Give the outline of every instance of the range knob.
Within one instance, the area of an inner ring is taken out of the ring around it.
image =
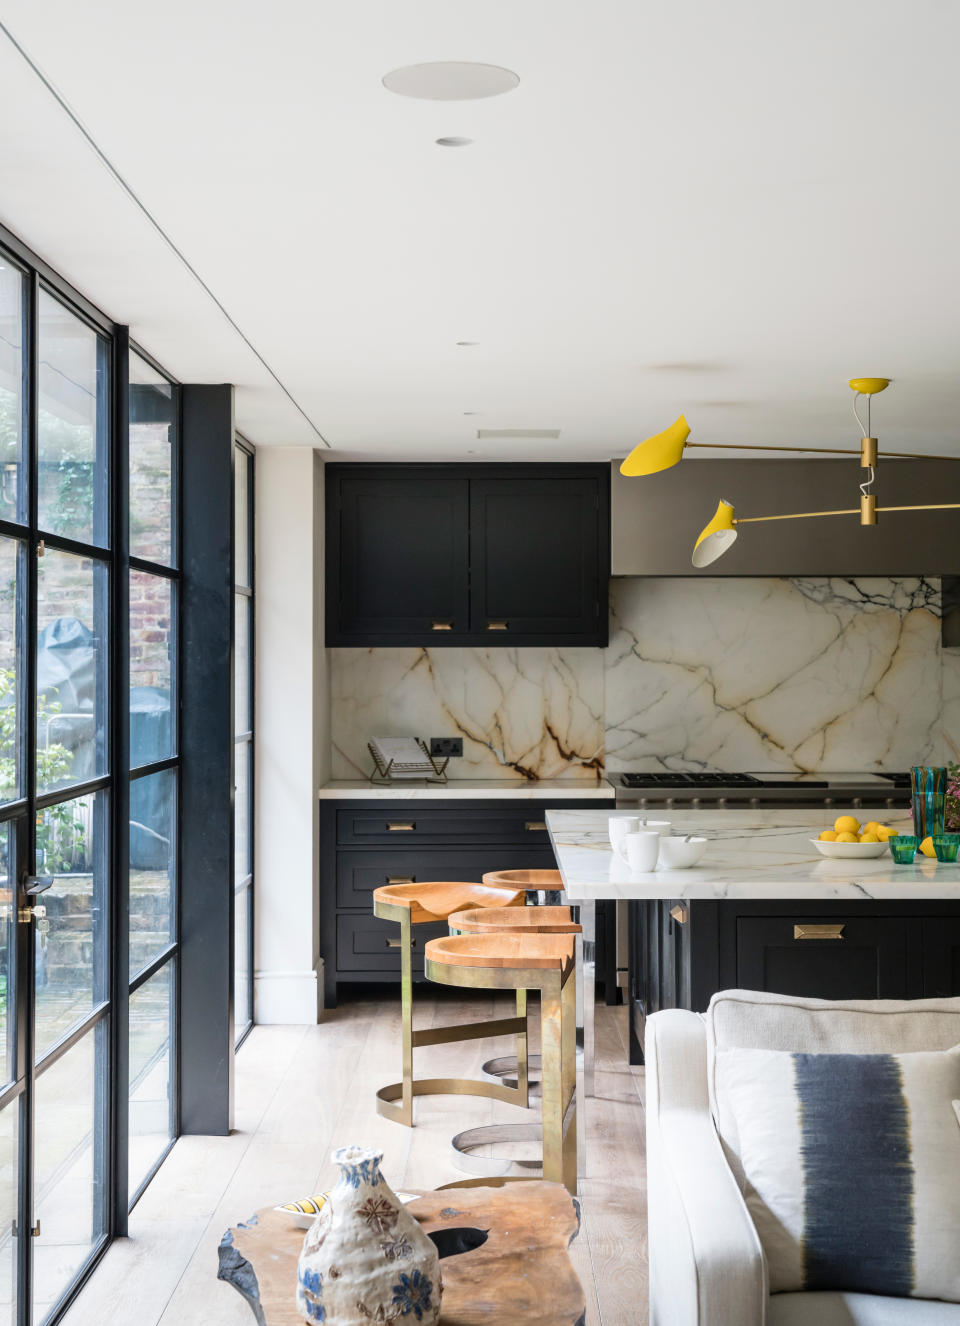
[[[689,801],[690,806],[699,806],[701,800],[699,796],[692,796]]]
[[[859,809],[862,805],[862,799],[859,797],[852,797],[851,802],[852,806]]]

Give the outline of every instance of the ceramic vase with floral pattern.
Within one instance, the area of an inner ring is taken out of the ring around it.
[[[297,1306],[306,1324],[325,1323],[329,1326],[366,1326],[370,1323],[396,1323],[400,1326],[434,1326],[440,1319],[441,1280],[437,1248],[386,1183],[379,1169],[383,1154],[355,1144],[335,1151],[332,1158],[340,1169],[340,1178],[306,1236],[298,1263]]]

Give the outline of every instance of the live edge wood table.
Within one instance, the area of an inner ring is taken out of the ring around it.
[[[443,1288],[441,1326],[584,1326],[586,1298],[567,1251],[579,1231],[579,1205],[561,1184],[526,1181],[495,1187],[450,1189],[424,1193],[407,1207],[428,1233],[445,1228],[472,1227],[489,1231],[487,1242],[470,1251],[442,1259]],[[221,1242],[219,1278],[234,1285],[251,1306],[257,1326],[304,1326],[295,1304],[297,1262],[305,1234],[287,1215],[269,1208],[228,1230]]]

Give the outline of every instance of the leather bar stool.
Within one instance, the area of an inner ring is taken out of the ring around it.
[[[577,1182],[575,978],[574,938],[571,934],[490,932],[486,933],[460,933],[429,941],[425,950],[425,971],[431,981],[462,988],[525,991],[536,988],[540,992],[543,1081],[541,1112],[542,1126],[542,1178],[562,1183],[575,1195]],[[477,1179],[470,1179],[453,1186],[475,1186]]]
[[[415,882],[378,887],[374,892],[374,915],[400,925],[402,1080],[381,1088],[376,1094],[378,1113],[407,1126],[413,1126],[413,1097],[437,1094],[470,1094],[493,1098],[528,1107],[526,995],[518,989],[516,1017],[414,1031],[412,1023],[412,929],[417,925],[445,920],[454,912],[468,908],[524,909],[525,894],[520,890],[466,882]],[[413,1073],[413,1052],[416,1047],[505,1034],[517,1035],[518,1079],[515,1087],[489,1081],[451,1078],[415,1079]]]
[[[498,907],[466,910],[451,915],[448,922],[452,933],[510,933],[534,935],[555,934],[574,936],[581,933],[581,926],[574,920],[570,906],[550,905],[522,909]],[[521,1173],[532,1168],[539,1168],[540,1161],[522,1159],[504,1160],[494,1156],[482,1156],[473,1154],[475,1148],[492,1144],[514,1143],[527,1140],[540,1141],[543,1133],[539,1124],[521,1123],[505,1123],[480,1126],[461,1131],[453,1137],[454,1162],[458,1167],[472,1174],[492,1176]],[[505,1070],[498,1077],[517,1070],[514,1060],[492,1060],[483,1066],[488,1073],[491,1065],[505,1065]],[[528,1063],[542,1069],[542,1056],[528,1054]]]

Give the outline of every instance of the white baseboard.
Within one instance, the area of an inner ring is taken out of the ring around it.
[[[256,971],[254,978],[255,1006],[255,1023],[263,1025],[314,1025],[319,1023],[322,1003],[322,963],[320,971]]]

